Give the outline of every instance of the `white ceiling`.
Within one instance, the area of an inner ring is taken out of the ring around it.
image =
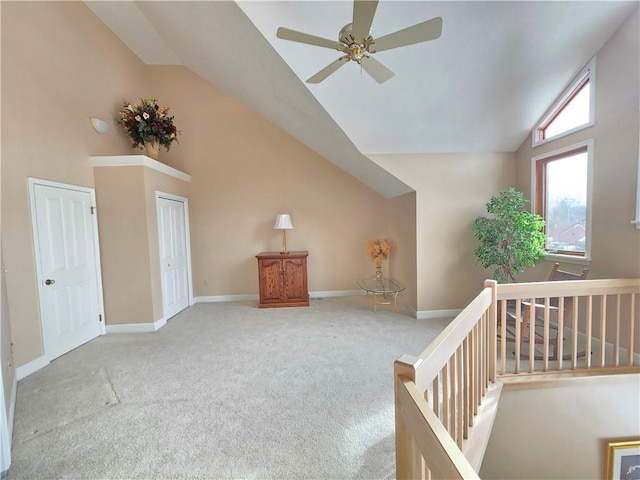
[[[393,78],[379,85],[354,63],[348,63],[319,85],[306,85],[305,80],[340,56],[338,51],[277,39],[275,34],[279,25],[336,41],[339,30],[352,19],[352,1],[261,1],[219,2],[164,1],[84,2],[147,64],[183,64],[257,111],[282,129],[385,196],[392,197],[412,190],[362,155],[386,153],[514,152],[529,134],[531,128],[570,81],[611,36],[638,5],[638,1],[537,2],[505,1],[418,1],[380,0],[372,27],[374,38],[438,16],[443,18],[443,34],[438,40],[377,53],[374,57],[396,73]]]

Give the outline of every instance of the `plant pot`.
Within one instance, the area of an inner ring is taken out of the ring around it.
[[[160,148],[160,144],[154,137],[148,141],[144,141],[144,145],[147,156],[157,161],[159,154]]]

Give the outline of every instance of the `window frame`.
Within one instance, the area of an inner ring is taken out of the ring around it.
[[[570,83],[569,85],[535,125],[532,131],[532,146],[536,147],[595,125],[596,63],[595,55],[580,72]],[[589,120],[588,122],[556,135],[546,138],[540,138],[542,133],[547,127],[564,109],[571,101],[584,87],[587,82],[590,84],[590,97]]]
[[[569,146],[532,157],[531,162],[531,197],[532,195],[531,207],[532,213],[538,214],[544,218],[544,211],[545,201],[543,189],[543,185],[539,185],[539,171],[542,167],[542,165],[554,160],[572,155],[577,153],[586,152],[587,156],[587,179],[586,208],[585,249],[584,255],[579,255],[565,252],[561,253],[551,252],[547,251],[545,246],[545,260],[581,264],[588,264],[591,260],[592,205],[593,177],[593,157],[594,145],[593,138],[585,141],[576,143]]]

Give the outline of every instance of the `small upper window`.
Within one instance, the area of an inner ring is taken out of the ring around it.
[[[559,99],[536,126],[533,132],[533,145],[535,146],[550,140],[576,131],[585,128],[594,124],[595,84],[595,56],[570,85]]]

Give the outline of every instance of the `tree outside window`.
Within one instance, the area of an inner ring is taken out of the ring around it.
[[[589,145],[581,145],[559,153],[551,154],[534,159],[536,172],[535,179],[535,207],[536,213],[545,219],[545,233],[547,237],[545,248],[548,253],[586,257],[588,252],[589,228],[589,190],[588,185]]]

